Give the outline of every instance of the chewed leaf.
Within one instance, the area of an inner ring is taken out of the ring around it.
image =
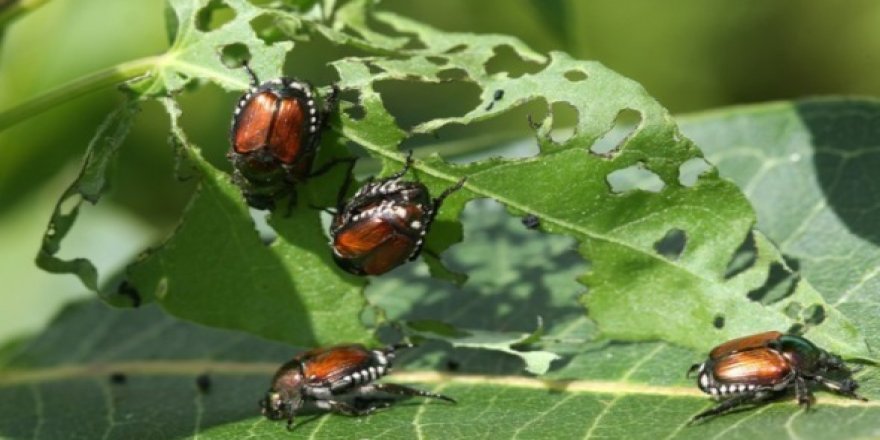
[[[94,291],[98,291],[98,271],[90,261],[84,258],[76,258],[69,260],[62,259],[56,256],[60,249],[61,243],[74,224],[83,201],[96,203],[108,188],[108,172],[117,155],[119,148],[127,136],[139,107],[136,101],[126,100],[121,106],[109,115],[98,129],[87,149],[82,167],[78,176],[62,195],[57,203],[43,238],[43,242],[36,259],[37,265],[48,272],[76,274],[85,286]]]
[[[446,373],[425,368],[425,356],[418,356],[416,349],[400,351],[392,372],[382,382],[403,384],[456,398],[457,405],[419,398],[395,402],[391,407],[365,417],[348,417],[320,412],[304,413],[296,419],[293,432],[286,431],[284,422],[262,418],[256,401],[263,396],[276,369],[301,349],[249,335],[201,326],[172,318],[152,305],[138,310],[112,309],[94,302],[70,305],[44,332],[0,361],[0,402],[10,415],[0,426],[0,437],[29,439],[36,432],[44,438],[169,438],[196,437],[202,439],[257,438],[375,438],[390,439],[431,438],[454,439],[493,438],[549,438],[706,439],[721,434],[723,438],[786,439],[872,438],[880,415],[880,381],[876,374],[862,374],[860,391],[871,400],[864,402],[817,391],[814,409],[804,413],[792,398],[775,401],[749,411],[740,411],[696,425],[687,425],[690,418],[714,403],[682,374],[689,363],[702,360],[702,355],[663,343],[613,344],[580,353],[548,377],[535,378],[513,373],[485,373],[498,362],[483,357],[481,363],[462,362]],[[455,350],[442,355],[465,351],[487,354],[486,350]]]
[[[880,297],[877,293],[880,248],[877,244],[876,208],[880,203],[880,193],[874,189],[879,185],[877,170],[880,163],[880,101],[872,99],[845,99],[839,98],[768,104],[721,110],[692,119],[683,118],[683,131],[703,145],[710,159],[717,164],[722,174],[736,181],[756,208],[761,230],[778,244],[789,266],[795,266],[800,276],[823,293],[828,302],[819,302],[824,313],[843,313],[863,330],[871,347],[880,347]],[[812,302],[800,301],[801,312],[807,312]]]
[[[506,353],[521,358],[525,364],[526,371],[538,375],[545,374],[550,368],[552,362],[562,358],[553,352],[537,350],[527,350],[527,346],[538,341],[544,330],[540,320],[537,329],[531,333],[506,333],[502,332],[458,329],[441,323],[428,321],[415,321],[407,323],[408,327],[416,332],[415,335],[431,339],[439,339],[450,343],[453,347],[491,350]]]
[[[638,85],[597,63],[574,60],[562,53],[553,53],[542,70],[513,77],[504,72],[488,73],[485,64],[499,43],[498,37],[442,33],[388,13],[377,17],[401,32],[415,35],[423,47],[408,51],[412,63],[384,57],[350,58],[333,63],[341,77],[340,87],[359,90],[364,117],[356,121],[344,117],[343,133],[389,163],[402,159],[395,150],[404,137],[372,85],[383,80],[438,82],[438,71],[455,68],[465,73],[462,79],[480,86],[485,102],[492,100],[499,89],[505,98],[488,107],[482,103],[463,116],[431,120],[413,130],[426,133],[451,124],[471,124],[534,100],[572,105],[578,112],[574,134],[561,144],[549,138],[550,116],[538,126],[539,156],[523,160],[494,159],[454,166],[435,157],[415,165],[420,178],[436,191],[466,176],[465,188],[447,202],[438,219],[454,222],[466,200],[483,197],[497,200],[514,213],[529,213],[541,219],[542,230],[571,236],[580,241],[580,251],[593,265],[581,279],[590,291],[582,301],[606,338],[634,340],[662,339],[702,350],[728,339],[769,328],[786,330],[807,325],[808,317],[784,308],[791,303],[829,307],[804,279],[798,282],[794,295],[771,305],[758,304],[747,295],[764,284],[771,266],[785,264],[769,242],[761,241],[761,257],[732,280],[725,277],[730,263],[755,221],[754,212],[736,186],[720,178],[715,170],[703,168],[696,182],[680,183],[681,170],[702,157],[696,146],[680,134],[668,113]],[[867,348],[858,330],[845,317],[832,311],[819,323],[812,322],[808,334],[834,351],[852,356],[868,356]],[[621,113],[637,113],[638,125],[607,152],[596,154],[590,148],[616,126]],[[655,247],[673,229],[686,237],[686,245],[671,258]],[[650,177],[634,175],[629,186],[613,186],[618,172],[636,170]],[[444,64],[420,62],[430,54],[444,58]],[[514,45],[514,51],[526,60],[540,60]],[[451,50],[462,44],[465,51]]]
[[[288,218],[273,220],[280,237],[269,245],[264,244],[257,232],[239,191],[232,183],[228,175],[216,169],[203,159],[198,149],[188,141],[177,123],[179,110],[171,99],[165,98],[164,102],[172,121],[172,137],[199,176],[199,187],[174,235],[161,247],[150,252],[145,258],[128,269],[129,280],[147,301],[156,301],[171,314],[212,326],[242,330],[271,339],[287,341],[302,346],[310,346],[371,340],[370,334],[360,323],[359,314],[365,303],[360,292],[365,281],[341,273],[332,262],[329,252],[311,253],[302,250],[326,247],[318,210],[297,210]]]
[[[255,6],[245,0],[224,0],[223,4],[234,14],[234,18],[217,29],[205,29],[199,21],[210,17],[210,8],[217,7],[207,0],[169,0],[169,26],[174,26],[173,30],[169,29],[169,34],[175,36],[172,46],[155,68],[142,78],[131,83],[130,87],[145,96],[162,96],[180,90],[194,79],[208,79],[229,90],[244,90],[248,84],[247,74],[242,70],[234,70],[222,62],[222,55],[225,48],[232,46],[243,46],[252,68],[263,78],[279,77],[285,54],[294,46],[291,42],[279,42],[269,45],[258,37],[250,22],[265,14],[275,15],[276,11]]]

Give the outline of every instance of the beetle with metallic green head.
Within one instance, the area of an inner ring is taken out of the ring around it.
[[[696,371],[698,387],[721,403],[695,416],[691,422],[711,416],[721,414],[746,403],[758,403],[783,394],[793,386],[799,405],[808,408],[813,400],[809,385],[818,384],[841,395],[862,400],[868,400],[854,392],[859,384],[851,378],[852,373],[839,357],[820,348],[801,336],[772,331],[727,341],[711,350],[707,361],[692,365],[688,372],[688,376]]]

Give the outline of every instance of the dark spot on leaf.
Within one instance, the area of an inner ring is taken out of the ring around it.
[[[771,265],[765,284],[760,287],[746,294],[750,300],[765,304],[772,304],[781,300],[792,294],[796,288],[799,278],[781,263],[775,262]]]
[[[757,250],[752,230],[748,232],[744,240],[734,253],[725,270],[725,279],[730,279],[752,267],[757,257]]]
[[[124,373],[118,372],[112,372],[109,377],[110,383],[114,384],[115,385],[122,385],[126,383],[127,381],[127,377]]]
[[[587,79],[587,75],[585,72],[578,70],[568,70],[564,75],[567,80],[574,82],[578,82]]]
[[[636,130],[641,120],[641,113],[635,110],[629,109],[622,109],[616,116],[612,126],[603,136],[594,142],[590,149],[591,153],[604,156],[610,156],[614,154]]]
[[[618,194],[636,190],[648,191],[658,193],[665,187],[665,183],[660,178],[657,174],[647,169],[643,163],[639,162],[626,168],[613,171],[606,176],[606,180],[609,185],[611,191]]]
[[[136,308],[140,306],[142,301],[141,297],[137,289],[129,282],[125,280],[118,286],[117,290],[117,294],[131,298],[132,307]]]
[[[243,67],[243,64],[251,59],[251,55],[247,45],[240,43],[228,44],[221,49],[221,59],[224,65],[232,69]]]
[[[805,309],[802,313],[805,322],[810,325],[818,325],[822,323],[825,319],[826,315],[824,307],[820,304],[813,304]]]
[[[721,329],[724,327],[725,323],[725,319],[723,315],[716,315],[713,321],[713,326],[717,329]]]
[[[507,45],[502,45],[494,48],[494,55],[488,61],[485,66],[487,75],[494,75],[501,72],[506,72],[510,78],[518,78],[526,74],[533,74],[539,71],[544,67],[541,64],[524,60],[517,54],[513,48]]]
[[[676,228],[668,230],[664,237],[654,243],[654,249],[661,255],[670,260],[678,260],[686,245],[687,239],[686,231]]]
[[[578,120],[578,112],[577,108],[567,102],[560,101],[552,103],[551,112],[553,127],[550,134],[553,141],[558,144],[563,144],[569,140],[574,134],[573,128]]]
[[[273,43],[286,39],[284,33],[280,31],[276,25],[276,17],[270,14],[262,14],[251,20],[250,24],[257,36],[268,45],[275,44]]]
[[[368,63],[364,63],[367,67],[370,73],[374,75],[377,75],[382,74],[386,72],[384,68],[374,63],[366,62]]]
[[[692,187],[701,175],[713,167],[703,158],[699,157],[695,157],[684,162],[679,168],[679,181],[683,186]]]
[[[504,90],[500,89],[499,89],[494,92],[492,100],[488,105],[485,110],[488,111],[492,109],[495,103],[496,102],[502,99],[504,95]]]
[[[211,378],[206,372],[197,376],[195,380],[196,385],[198,390],[202,393],[206,394],[210,392],[212,386],[212,382]]]
[[[527,214],[521,220],[523,225],[528,229],[532,230],[537,229],[540,225],[540,218],[533,214]]]
[[[235,12],[223,0],[211,0],[205,7],[200,10],[196,16],[195,24],[197,29],[204,32],[212,31],[221,27],[235,18]]]

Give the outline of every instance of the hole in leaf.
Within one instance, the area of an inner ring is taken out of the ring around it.
[[[752,231],[749,231],[746,235],[745,239],[734,253],[725,270],[725,279],[730,279],[752,267],[756,260],[757,256],[757,249]]]
[[[362,120],[365,116],[365,111],[360,102],[360,92],[357,90],[344,90],[339,93],[340,101],[340,106],[347,115],[354,120]]]
[[[371,63],[367,62],[369,63],[365,63],[370,73],[374,75],[377,75],[385,73],[385,69],[380,66],[375,64],[376,63]]]
[[[801,312],[803,308],[800,303],[796,302],[791,302],[783,308],[783,313],[789,318],[793,320],[800,320]]]
[[[278,41],[285,39],[284,33],[280,30],[276,24],[276,17],[270,14],[262,14],[251,20],[250,25],[258,37],[268,45],[270,45]]]
[[[796,323],[791,326],[786,332],[786,333],[796,335],[803,335],[806,329],[804,325],[799,323]]]
[[[454,46],[443,53],[450,54],[454,54],[462,52],[466,50],[468,46],[463,44],[459,44],[459,45]]]
[[[425,57],[425,59],[433,64],[440,66],[445,65],[447,61],[446,58],[441,57],[437,56],[429,56]]]
[[[450,68],[448,69],[444,69],[437,73],[438,78],[443,81],[462,81],[469,77],[466,71],[460,68]]]
[[[606,178],[612,192],[617,194],[635,190],[641,190],[658,193],[666,186],[657,174],[645,168],[644,163],[640,162],[636,164],[623,169],[612,171]]]
[[[614,121],[612,128],[607,132],[591,146],[590,151],[598,155],[606,156],[610,156],[622,146],[630,135],[635,132],[641,120],[641,115],[638,111],[631,109],[622,109],[617,115]]]
[[[713,321],[713,326],[717,329],[721,329],[724,327],[725,323],[725,319],[723,315],[716,315]]]
[[[679,168],[679,181],[683,186],[692,187],[701,175],[713,167],[703,158],[695,157],[684,162]]]
[[[507,45],[502,45],[494,48],[494,54],[485,65],[487,75],[494,75],[501,72],[506,72],[510,78],[517,78],[527,74],[533,74],[541,70],[543,66],[541,64],[527,61],[523,59],[517,54],[513,48]]]
[[[241,68],[244,62],[251,60],[251,55],[247,46],[241,43],[228,44],[221,49],[221,61],[227,68],[234,69]]]
[[[573,82],[577,82],[582,81],[587,79],[587,75],[585,72],[578,70],[568,70],[564,75],[566,79]]]
[[[804,320],[807,324],[812,325],[817,325],[821,324],[824,320],[826,316],[825,310],[823,306],[819,304],[815,304],[808,307],[803,311],[802,316],[804,316]]]
[[[674,227],[667,232],[662,239],[658,240],[654,245],[655,251],[666,258],[672,260],[677,260],[682,253],[686,245],[687,237],[685,231]]]
[[[80,193],[73,193],[68,197],[64,198],[61,202],[58,208],[58,211],[61,216],[70,216],[82,203],[84,199],[83,195]],[[93,205],[96,201],[92,201]]]
[[[198,12],[195,20],[196,28],[201,31],[206,32],[218,29],[235,18],[235,11],[231,8],[222,0],[210,0],[207,5]]]
[[[446,363],[446,367],[447,371],[453,372],[457,372],[460,368],[461,366],[459,362],[453,359],[448,359]]]
[[[401,127],[410,128],[421,122],[438,118],[456,116],[467,113],[479,104],[480,90],[478,86],[472,83],[461,82],[428,83],[413,81],[385,80],[374,83],[375,90],[382,95],[383,100],[390,113],[394,115]]]
[[[567,102],[560,101],[552,103],[551,112],[553,123],[553,127],[550,133],[552,140],[558,144],[562,144],[568,141],[574,133],[574,126],[577,122],[579,113],[575,107]]]
[[[798,277],[780,263],[771,264],[768,276],[763,286],[748,293],[747,295],[750,300],[765,304],[771,304],[783,299],[792,294],[797,286],[798,281]]]

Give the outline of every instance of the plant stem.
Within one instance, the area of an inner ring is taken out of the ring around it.
[[[144,74],[161,61],[162,57],[146,57],[113,66],[76,79],[28,100],[18,105],[0,112],[0,131],[62,103],[78,97]]]
[[[0,31],[4,30],[11,22],[22,15],[32,11],[47,3],[50,0],[24,0],[16,1],[14,0],[5,4],[0,4]]]

